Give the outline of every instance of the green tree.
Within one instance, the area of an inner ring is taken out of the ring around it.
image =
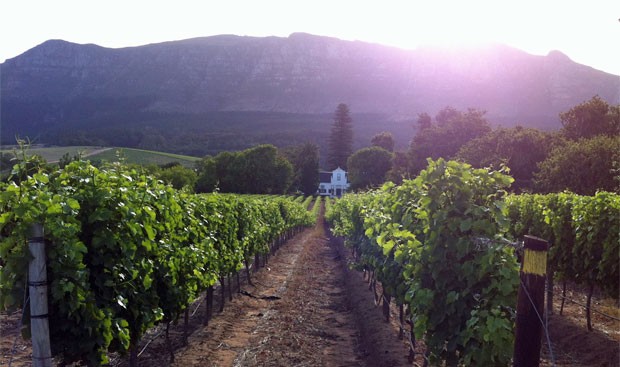
[[[615,106],[611,106],[597,95],[588,101],[582,103],[559,115],[563,126],[562,130],[567,138],[575,140],[582,138],[587,138],[602,134],[611,136],[620,134],[620,105]]]
[[[245,164],[243,171],[243,176],[237,179],[244,183],[244,193],[261,194],[282,194],[287,191],[292,181],[293,173],[292,165],[283,156],[279,155],[277,148],[272,145],[261,145],[245,150],[241,154]]]
[[[334,116],[334,122],[331,129],[331,133],[328,140],[328,145],[329,147],[327,159],[330,168],[334,169],[340,167],[346,170],[348,157],[353,153],[353,127],[348,106],[341,102],[337,107]]]
[[[427,158],[437,159],[442,158],[449,159],[455,156],[459,149],[465,144],[471,140],[485,134],[491,130],[489,123],[484,116],[486,112],[479,110],[470,108],[465,112],[459,111],[451,107],[446,107],[437,114],[435,119],[437,124],[422,130],[418,130],[411,143],[409,153],[411,165],[411,173],[416,174],[426,167],[427,162]]]
[[[215,158],[215,171],[219,188],[221,192],[236,193],[241,193],[245,191],[240,180],[243,176],[244,165],[243,158],[240,152],[220,152]]]
[[[588,139],[583,139],[569,142],[552,150],[547,158],[539,164],[539,171],[535,175],[535,183],[537,190],[544,192],[557,192],[568,190],[581,195],[592,195],[598,190],[620,193],[620,189],[615,178],[615,166],[620,160],[620,136],[612,137],[601,135]]]
[[[384,182],[387,172],[391,169],[392,153],[380,147],[375,146],[364,148],[359,150],[349,157],[348,162],[348,174],[351,185],[351,189],[362,189],[379,186]]]
[[[451,122],[460,118],[462,113],[453,107],[449,106],[446,106],[436,114],[435,119],[438,126],[443,126]]]
[[[385,132],[385,131],[380,133],[373,136],[371,140],[371,144],[374,146],[380,147],[388,151],[393,152],[394,150],[394,146],[395,144],[393,136],[390,132]]]
[[[418,132],[432,127],[432,119],[431,117],[428,113],[425,112],[418,114],[417,124],[418,128]]]
[[[491,167],[497,169],[503,164],[510,168],[510,173],[515,180],[511,187],[517,191],[530,190],[533,186],[533,176],[538,170],[538,163],[546,159],[552,147],[560,143],[560,139],[554,134],[546,133],[536,129],[518,126],[514,128],[498,128],[480,137],[474,139],[462,146],[455,158],[466,162],[477,168]]]
[[[410,171],[409,165],[410,163],[408,153],[399,151],[394,153],[392,161],[392,167],[386,175],[386,180],[399,184],[403,183],[403,179],[409,179],[410,177],[409,171]]]
[[[292,189],[296,191],[300,191],[307,195],[313,194],[317,189],[319,182],[319,177],[318,173],[319,169],[319,149],[317,145],[309,142],[298,146],[290,147],[284,150],[284,154],[293,166],[294,173],[293,176]]]
[[[177,163],[168,167],[160,169],[157,174],[156,177],[164,182],[164,183],[172,185],[176,189],[181,189],[186,187],[193,191],[198,178],[197,172],[189,168],[183,166]]]
[[[270,178],[271,185],[268,187],[269,191],[263,193],[270,194],[283,194],[288,193],[293,179],[293,167],[291,163],[283,156],[278,154],[274,161],[274,166],[272,175]]]
[[[216,188],[218,183],[218,179],[216,173],[216,160],[211,156],[207,156],[197,162],[196,166],[197,176],[196,184],[194,189],[196,193],[202,193],[213,192]]]
[[[205,157],[200,163],[198,169],[199,173],[196,191],[201,192],[210,192],[217,186],[221,192],[257,194],[283,194],[289,189],[293,175],[293,168],[286,158],[280,155],[276,147],[272,145],[261,145],[239,152],[223,152],[214,157]]]

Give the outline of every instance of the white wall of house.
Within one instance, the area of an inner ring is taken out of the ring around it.
[[[347,172],[339,167],[332,171],[330,176],[324,172],[320,174],[319,190],[318,191],[319,195],[323,196],[338,197],[342,196],[346,192],[350,185],[348,179]],[[327,179],[329,176],[329,180]]]

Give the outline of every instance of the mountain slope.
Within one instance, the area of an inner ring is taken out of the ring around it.
[[[206,128],[218,121],[205,117],[218,113],[259,112],[265,114],[298,114],[318,116],[329,124],[329,115],[341,101],[347,103],[354,114],[372,114],[373,119],[389,130],[394,121],[411,121],[421,111],[433,114],[446,105],[462,109],[473,107],[487,110],[491,122],[551,128],[559,127],[557,114],[597,94],[613,104],[620,100],[620,78],[576,63],[557,51],[545,56],[535,56],[502,45],[494,45],[476,49],[451,50],[427,48],[410,51],[378,45],[303,34],[293,34],[287,38],[270,37],[260,38],[225,35],[110,50],[93,44],[81,45],[59,40],[48,41],[1,65],[2,136],[37,135],[44,141],[63,132],[92,131],[103,126],[121,128],[154,128],[159,131],[174,129],[181,120],[192,120],[191,129]],[[268,126],[261,133],[272,133],[275,126]]]

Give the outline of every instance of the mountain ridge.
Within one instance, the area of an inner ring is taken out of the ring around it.
[[[376,122],[388,126],[395,121],[414,120],[419,112],[427,112],[432,115],[447,105],[460,109],[472,107],[486,110],[491,121],[498,124],[559,128],[558,113],[597,95],[613,104],[620,102],[620,77],[574,62],[560,51],[552,51],[546,56],[533,55],[505,45],[491,45],[476,49],[453,50],[429,47],[410,50],[359,41],[347,41],[304,33],[294,33],[287,37],[260,37],[220,35],[121,48],[108,48],[92,44],[78,44],[61,40],[49,40],[1,64],[2,136],[44,134],[52,130],[92,128],[94,120],[115,122],[128,114],[135,115],[134,128],[149,123],[150,115],[168,114],[197,115],[218,112],[250,112],[319,115],[331,114],[339,102],[347,103],[353,114],[369,114],[381,116]]]

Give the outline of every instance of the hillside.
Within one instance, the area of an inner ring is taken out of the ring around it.
[[[288,144],[310,140],[320,143],[327,135],[332,113],[339,102],[348,103],[356,122],[357,145],[365,145],[372,135],[383,130],[393,131],[402,147],[412,137],[411,123],[421,111],[433,114],[446,105],[462,109],[473,107],[487,110],[491,122],[506,125],[519,124],[550,129],[559,128],[558,113],[588,99],[597,94],[611,103],[620,102],[620,79],[616,76],[575,63],[558,51],[545,56],[536,56],[502,45],[491,45],[476,49],[451,50],[428,48],[409,51],[385,46],[298,33],[285,38],[273,37],[256,38],[225,35],[110,50],[93,44],[81,45],[59,40],[48,41],[2,64],[1,95],[2,120],[1,135],[4,143],[11,143],[15,135],[29,136],[40,142],[74,144],[131,146],[197,155],[228,149],[240,149],[258,143]]]
[[[179,163],[184,166],[190,168],[194,168],[196,163],[200,158],[196,157],[179,155],[162,152],[137,149],[124,148],[86,146],[45,147],[41,146],[35,146],[29,148],[26,152],[27,155],[39,155],[49,163],[58,163],[66,153],[72,158],[77,155],[81,155],[85,160],[89,160],[95,162],[115,162],[122,160],[131,164],[139,164],[146,165],[150,164],[161,165],[173,163]],[[10,154],[15,153],[16,149],[19,152],[18,148],[14,147],[3,147],[0,153],[6,153]],[[0,172],[7,167],[0,167]]]

